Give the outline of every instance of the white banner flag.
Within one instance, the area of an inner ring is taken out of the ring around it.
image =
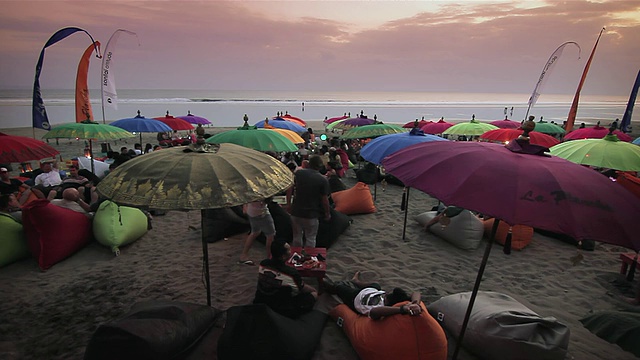
[[[137,36],[136,33],[123,29],[117,29],[112,35],[106,45],[102,61],[102,66],[101,87],[102,95],[103,117],[104,115],[104,106],[107,105],[117,109],[117,96],[113,68],[113,50],[122,31],[128,34]]]

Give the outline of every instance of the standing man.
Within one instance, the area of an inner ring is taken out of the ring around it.
[[[328,179],[319,172],[323,165],[322,158],[316,154],[309,157],[309,168],[301,169],[295,172],[294,177],[293,202],[291,208],[293,235],[293,246],[316,247],[316,238],[319,226],[319,219],[322,218],[326,221],[330,221],[330,207],[328,197],[330,194],[330,189]],[[287,193],[288,203],[290,203],[291,191]],[[307,241],[303,245],[303,234]]]

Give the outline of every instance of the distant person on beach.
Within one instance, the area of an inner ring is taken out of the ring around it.
[[[147,154],[153,151],[153,147],[152,144],[148,143],[145,145],[144,154]]]
[[[286,242],[278,240],[273,242],[270,247],[272,258],[261,261],[258,274],[258,282],[253,304],[265,304],[275,311],[290,318],[295,318],[312,310],[318,295],[316,290],[312,287],[304,283],[303,279],[295,268],[285,265],[291,254],[291,248]]]
[[[55,198],[60,190],[60,186],[62,183],[62,179],[58,170],[53,161],[46,160],[41,162],[41,168],[43,172],[36,177],[34,181],[35,185],[32,190],[38,198],[45,198],[51,200]]]
[[[614,129],[615,130],[619,128],[619,120],[617,117],[616,120],[612,123],[611,123],[610,127]]]
[[[292,217],[293,239],[292,246],[298,246],[315,247],[320,217],[329,222],[331,217],[329,200],[330,190],[329,184],[327,178],[318,171],[324,166],[321,157],[313,154],[309,159],[309,168],[296,171],[294,175],[294,185],[287,193],[287,204],[292,204],[290,208],[290,212]],[[307,241],[303,245],[303,234]],[[293,202],[291,203],[291,197],[293,194]]]
[[[267,259],[271,257],[271,247],[275,234],[275,227],[273,219],[268,209],[266,200],[257,200],[243,205],[243,213],[248,216],[251,229],[246,238],[241,256],[240,257],[239,263],[247,265],[254,265],[253,261],[248,259],[248,253],[255,239],[262,233],[264,233],[266,238]]]
[[[581,123],[579,128],[582,129],[586,127],[586,125],[583,121],[583,123]]]
[[[328,293],[335,294],[352,310],[359,314],[367,316],[374,320],[387,316],[395,315],[399,314],[403,315],[418,316],[422,313],[422,309],[420,305],[421,297],[420,293],[414,292],[410,295],[401,288],[394,288],[392,292],[388,293],[382,290],[379,284],[375,282],[365,282],[360,279],[360,272],[356,272],[349,284],[334,284],[325,278],[325,288]],[[395,308],[394,305],[404,301],[410,301],[412,302]]]

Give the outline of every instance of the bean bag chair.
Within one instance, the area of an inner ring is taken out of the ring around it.
[[[333,209],[330,210],[331,218],[329,221],[320,220],[318,231],[316,238],[316,247],[328,248],[333,245],[338,238],[350,225],[352,221],[350,217]]]
[[[109,164],[94,159],[93,164],[94,162],[94,169],[93,173],[99,178],[102,179],[109,171]],[[91,159],[84,157],[77,157],[78,163],[80,169],[85,169],[91,171],[92,167],[91,166]]]
[[[478,248],[482,239],[484,230],[484,226],[481,220],[468,210],[464,210],[458,214],[449,218],[450,222],[447,226],[443,226],[437,223],[428,228],[430,232],[445,240],[455,246],[462,249],[469,250],[473,250]],[[437,216],[437,211],[429,211],[416,216],[415,219],[423,228],[431,220]]]
[[[515,250],[521,250],[531,242],[533,236],[534,230],[531,226],[519,225],[511,226],[505,222],[501,221],[498,226],[495,236],[495,240],[500,244],[504,245],[510,229],[512,235],[511,244],[511,248]],[[491,235],[491,231],[494,223],[494,219],[488,219],[483,221],[484,227],[484,236],[489,239]]]
[[[209,244],[237,234],[246,233],[251,229],[247,218],[242,214],[242,205],[229,208],[209,209],[202,210],[203,222],[203,226],[202,231]]]
[[[381,181],[382,177],[380,171],[374,163],[367,162],[362,169],[353,169],[359,182],[362,182],[366,184],[374,184]]]
[[[624,187],[636,196],[640,198],[640,178],[631,174],[628,172],[617,171],[617,175],[616,182]]]
[[[447,340],[444,332],[435,319],[430,316],[422,302],[423,313],[419,316],[393,315],[377,320],[373,320],[368,317],[356,313],[344,304],[338,305],[329,312],[329,316],[342,328],[361,360],[413,359],[418,360],[447,360]],[[400,306],[408,302],[402,302],[393,306]]]
[[[611,343],[619,345],[623,349],[632,353],[637,357],[640,357],[640,328],[640,313],[635,312],[617,311],[605,311],[592,314],[580,320],[587,329],[601,338]]]
[[[23,226],[10,215],[5,213],[0,213],[0,234],[2,234],[0,241],[0,268],[22,259],[29,257],[29,251],[23,230]]]
[[[359,182],[351,188],[346,190],[336,192],[331,194],[331,197],[335,205],[335,210],[347,215],[362,214],[367,214],[375,212],[376,210],[370,190],[368,185],[362,182]]]
[[[276,232],[274,240],[279,241],[283,241],[288,243],[292,242],[292,224],[290,215],[284,208],[274,201],[271,201],[266,204],[273,219]],[[258,241],[264,244],[266,243],[266,238],[264,234],[260,234],[256,239]]]
[[[335,175],[331,175],[328,179],[331,194],[340,191],[347,190],[346,186],[339,176]]]
[[[93,223],[93,232],[94,236],[99,243],[108,247],[118,256],[120,252],[119,247],[134,242],[145,234],[148,229],[148,218],[140,209],[126,206],[120,206],[110,201],[103,201],[100,205],[94,216]]]
[[[288,318],[275,312],[263,304],[251,304],[253,305],[236,306],[229,308],[227,312],[227,320],[222,334],[218,342],[218,358],[222,360],[228,359],[233,360],[254,359],[277,360],[304,360],[311,359],[319,342],[327,315],[317,310],[313,310],[295,319]]]
[[[131,311],[120,319],[99,326],[92,336],[85,351],[84,360],[110,359],[153,360],[173,359],[180,358],[187,354],[209,330],[220,316],[221,312],[209,306],[180,302],[155,300],[136,304],[132,307]]]
[[[501,360],[517,359],[522,360],[563,360],[566,354],[570,335],[570,328],[552,317],[541,317],[537,314],[508,295],[492,292],[478,292],[463,341],[463,347],[482,359]],[[438,319],[447,332],[456,337],[459,335],[470,297],[470,292],[446,296],[429,305],[429,311],[434,318]]]
[[[39,267],[44,271],[86,246],[91,239],[91,221],[86,215],[72,210],[53,205],[47,199],[39,199],[24,206],[22,217],[28,246],[32,255],[38,262]]]

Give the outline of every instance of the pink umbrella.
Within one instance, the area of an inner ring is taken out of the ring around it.
[[[597,139],[601,139],[605,137],[609,132],[609,128],[601,127],[599,124],[592,127],[575,129],[564,136],[564,140],[575,140],[592,138]],[[613,134],[617,136],[619,140],[627,142],[631,142],[633,138],[619,130],[614,130]]]
[[[329,124],[336,121],[343,120],[349,118],[349,116],[345,115],[336,117],[329,118],[324,120],[323,122],[326,124]]]
[[[505,119],[501,120],[498,120],[489,122],[489,124],[491,124],[500,128],[505,129],[516,129],[520,128],[521,124],[522,123],[510,120],[505,116]]]
[[[454,125],[455,124],[449,123],[444,121],[444,118],[441,118],[438,122],[434,122],[424,125],[421,129],[427,134],[440,134],[442,133],[450,127]]]

